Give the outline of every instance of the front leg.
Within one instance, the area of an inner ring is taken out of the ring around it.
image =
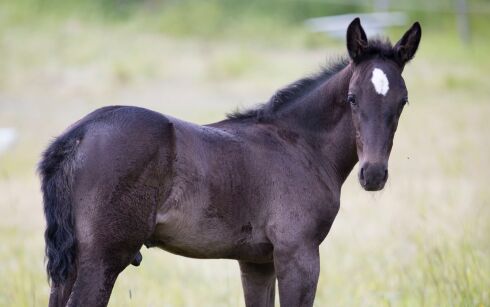
[[[278,281],[280,304],[283,307],[308,307],[313,306],[316,291],[320,268],[319,261],[319,254],[318,245],[311,243],[309,244],[301,243],[300,245],[292,244],[287,244],[274,247],[274,263]]]
[[[275,271],[273,263],[259,264],[239,261],[241,273],[242,284],[244,292],[246,307],[274,307],[275,291],[275,279],[276,281]]]

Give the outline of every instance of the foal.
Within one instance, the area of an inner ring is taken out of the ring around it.
[[[315,76],[302,79],[277,92],[268,103],[247,112],[231,114],[226,120],[205,126],[196,125],[138,107],[116,106],[98,109],[73,125],[53,142],[44,153],[39,166],[47,227],[45,234],[48,275],[52,283],[49,306],[106,306],[118,274],[131,263],[137,265],[141,260],[140,248],[155,246],[179,255],[196,258],[225,258],[239,260],[246,306],[273,306],[277,278],[281,307],[313,306],[319,272],[319,246],[328,233],[338,211],[341,187],[356,163],[360,161],[359,182],[366,191],[382,190],[388,177],[387,166],[399,117],[407,100],[407,90],[401,75],[405,64],[414,57],[421,37],[421,28],[416,22],[393,47],[388,41],[368,40],[358,18],[347,28],[347,47],[349,58],[338,62]]]

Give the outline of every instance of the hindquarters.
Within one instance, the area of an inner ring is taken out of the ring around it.
[[[70,305],[106,305],[116,277],[136,256],[142,244],[153,230],[157,205],[169,191],[172,172],[173,146],[173,128],[170,122],[160,114],[139,108],[125,107],[111,107],[98,110],[84,118],[56,140],[45,152],[39,168],[41,176],[47,227],[45,237],[48,275],[53,287],[50,306],[64,306],[70,296]]]

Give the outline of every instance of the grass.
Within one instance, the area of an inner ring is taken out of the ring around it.
[[[323,39],[313,43],[292,37],[293,46],[285,46],[284,41],[258,42],[246,38],[254,33],[253,26],[238,33],[248,33],[242,40],[216,37],[176,35],[154,28],[144,31],[130,20],[105,23],[75,16],[32,23],[11,16],[0,21],[0,127],[16,127],[20,136],[14,147],[0,158],[0,306],[46,306],[49,290],[43,267],[43,220],[39,183],[34,173],[35,165],[44,146],[67,126],[95,108],[111,104],[139,105],[194,122],[205,123],[222,119],[225,112],[265,100],[280,86],[318,69],[328,54],[343,54],[343,43]],[[315,306],[490,306],[490,193],[487,186],[490,181],[489,94],[490,45],[487,40],[476,38],[469,47],[461,46],[452,32],[425,29],[422,44],[415,61],[404,72],[410,95],[410,104],[403,113],[390,162],[390,180],[385,190],[374,194],[362,191],[353,173],[344,186],[341,209],[329,235],[321,247],[321,273]],[[143,262],[140,268],[129,267],[120,275],[110,302],[110,306],[244,306],[237,263],[225,260],[191,260],[154,249],[143,249]],[[304,32],[296,28],[290,35]]]

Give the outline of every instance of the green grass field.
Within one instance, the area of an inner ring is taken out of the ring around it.
[[[254,27],[235,28],[237,34],[245,34],[241,39],[227,35],[216,37],[201,33],[186,35],[176,30],[167,32],[141,21],[141,17],[121,21],[103,22],[89,18],[69,17],[26,21],[29,14],[17,14],[4,2],[0,16],[0,127],[14,127],[19,133],[18,141],[0,159],[0,306],[46,306],[49,290],[44,270],[43,241],[44,222],[39,184],[35,169],[42,149],[68,125],[98,107],[115,104],[138,105],[193,122],[206,123],[222,119],[227,112],[266,100],[280,87],[318,69],[330,57],[344,54],[343,43],[306,33],[300,26],[282,29],[275,23],[270,33],[259,39],[254,38]],[[470,46],[462,46],[450,25],[425,30],[417,57],[406,69],[404,75],[409,89],[410,103],[403,113],[390,162],[390,179],[384,191],[372,194],[361,189],[353,173],[344,186],[340,211],[329,235],[321,246],[321,272],[315,306],[490,306],[490,124],[490,41],[484,30],[479,29]],[[143,262],[139,268],[129,267],[119,276],[109,306],[243,306],[238,264],[228,260],[194,260],[172,255],[160,250],[142,248]],[[398,39],[403,29],[395,29],[389,36]],[[268,42],[268,36],[280,38]],[[205,14],[215,14],[208,7]]]

